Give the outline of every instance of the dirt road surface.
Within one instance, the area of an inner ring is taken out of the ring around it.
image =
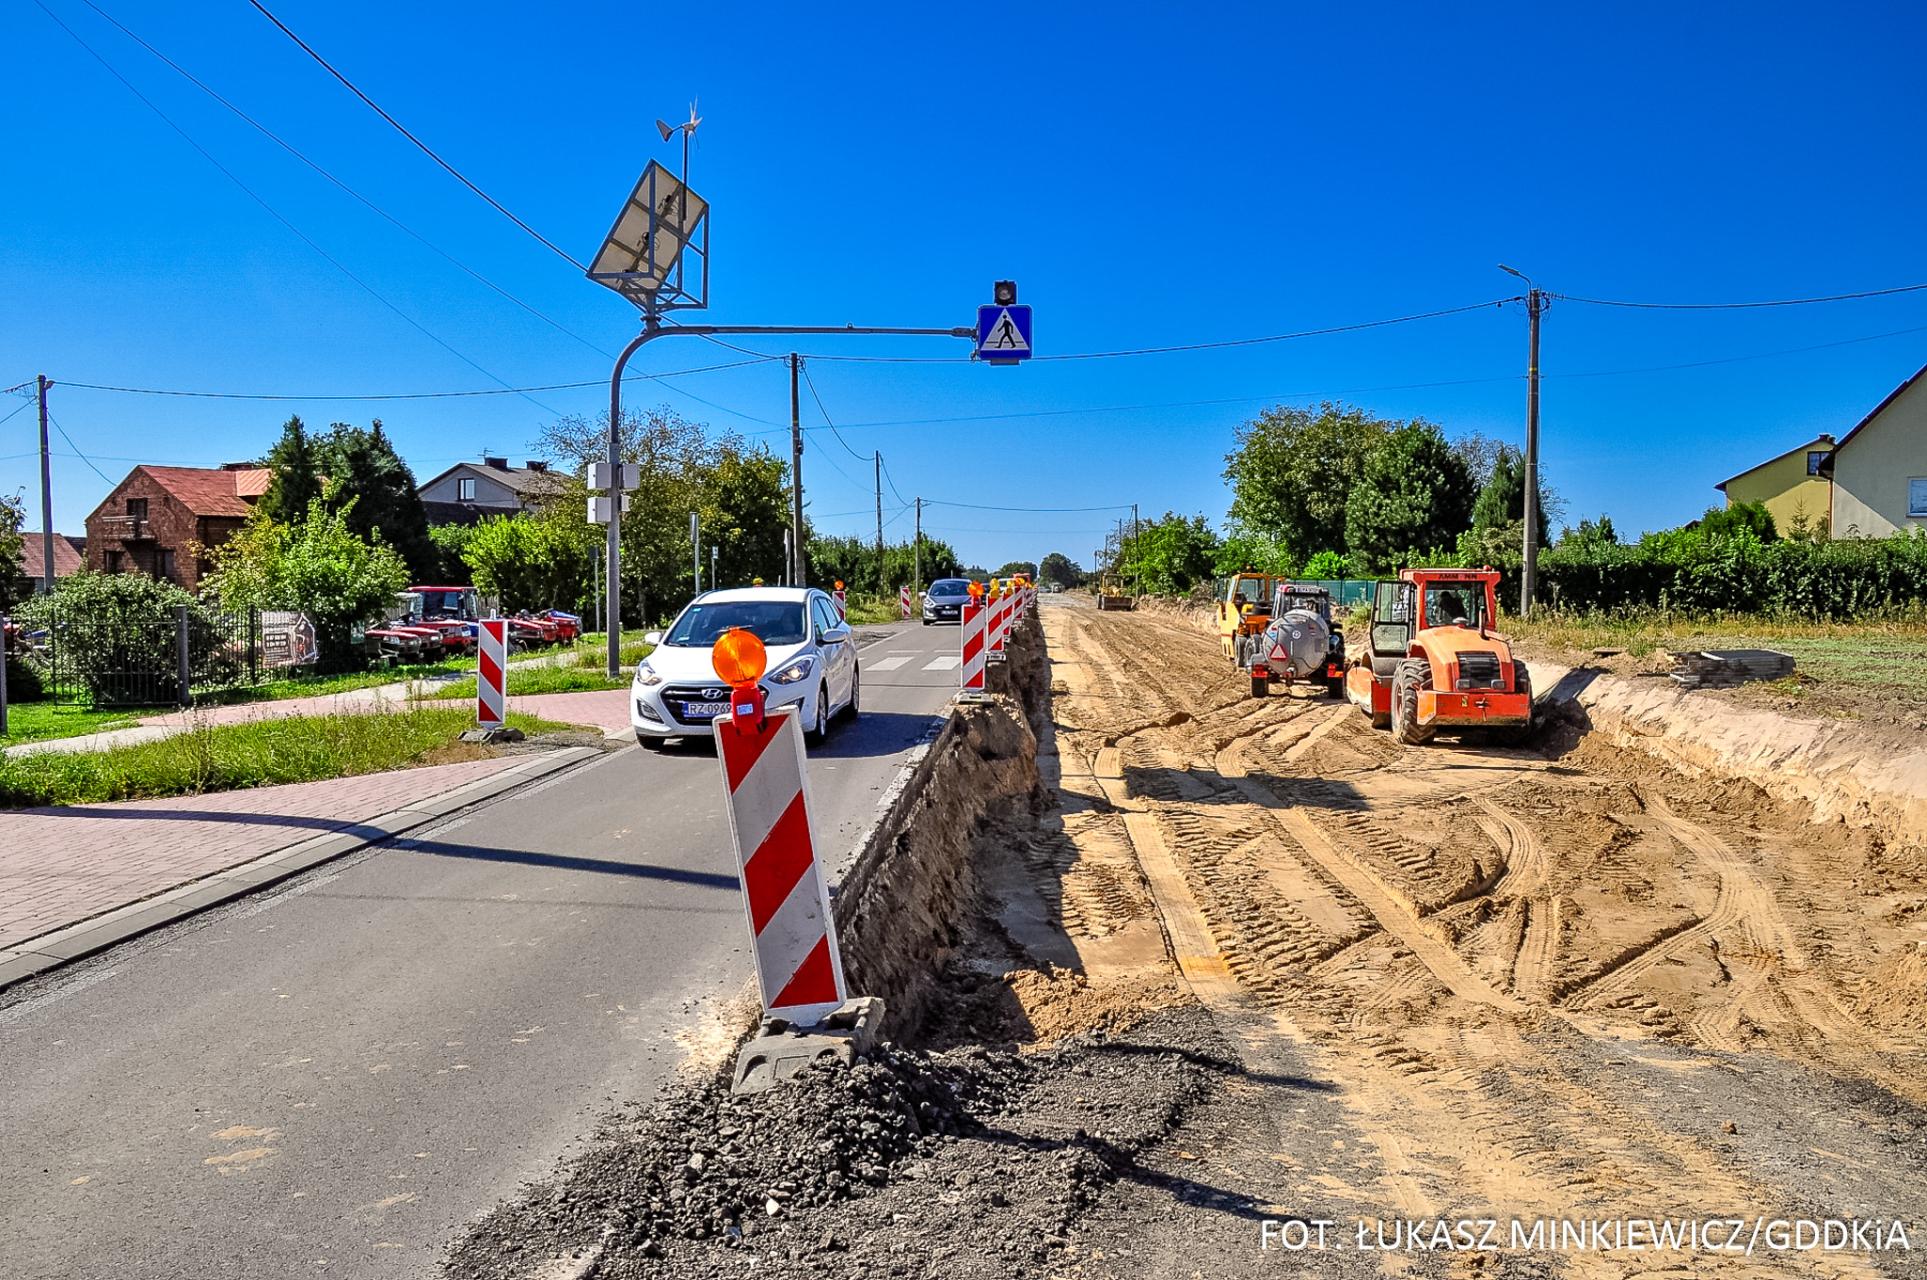
[[[595,1158],[490,1219],[451,1255],[449,1275],[1146,1278],[1241,1277],[1911,1277],[1927,1270],[1927,856],[1840,825],[1817,825],[1750,788],[1671,774],[1561,722],[1519,748],[1452,741],[1406,749],[1323,692],[1255,699],[1208,635],[1169,613],[1107,612],[1046,600],[1049,695],[1027,698],[1042,790],[981,824],[971,851],[976,915],[958,920],[934,1015],[892,1033],[933,1055],[892,1058],[810,1094],[730,1101],[712,1084],[683,1090],[648,1119],[620,1120]],[[1830,1219],[1857,1222],[1864,1233],[1837,1250],[1783,1248]],[[1654,1231],[1687,1231],[1684,1242],[1655,1249]]]
[[[1110,954],[1148,918],[1163,924],[1189,988],[1233,1037],[1251,1071],[1281,1059],[1331,1087],[1354,1134],[1323,1150],[1270,1143],[1296,1125],[1290,1089],[1254,1088],[1244,1168],[1264,1170],[1254,1195],[1293,1215],[1311,1198],[1338,1203],[1341,1219],[1706,1217],[1713,1214],[1902,1219],[1926,1251],[1927,954],[1921,849],[1889,849],[1839,826],[1817,827],[1750,790],[1669,775],[1557,725],[1527,750],[1454,743],[1402,749],[1350,707],[1320,694],[1254,699],[1203,633],[1167,615],[1052,608],[1043,614],[1052,657],[1058,808],[1046,821],[1063,888],[1065,922],[1094,988],[1143,984],[1148,972]],[[1768,1254],[1753,1257],[1587,1253],[1482,1259],[1579,1275],[1908,1275],[1927,1265],[1920,1252]]]

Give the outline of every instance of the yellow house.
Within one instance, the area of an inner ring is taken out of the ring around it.
[[[1832,537],[1884,537],[1903,530],[1927,528],[1927,365],[1895,389],[1843,438],[1828,457],[1823,473],[1831,479],[1833,495],[1830,524]]]
[[[1834,436],[1823,433],[1812,440],[1726,480],[1717,486],[1725,495],[1729,507],[1740,502],[1761,502],[1766,506],[1779,530],[1786,531],[1797,519],[1821,527],[1831,527],[1832,484],[1821,468],[1835,448]]]

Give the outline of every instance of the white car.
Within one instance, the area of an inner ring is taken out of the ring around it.
[[[712,646],[731,627],[743,627],[762,639],[768,654],[767,672],[760,682],[769,709],[795,706],[810,743],[822,742],[832,717],[858,715],[860,675],[852,630],[828,594],[812,588],[756,587],[706,592],[690,603],[666,632],[651,632],[644,638],[657,647],[639,664],[632,685],[631,720],[639,741],[647,747],[673,737],[709,736],[711,720],[728,709],[730,690],[713,669]]]

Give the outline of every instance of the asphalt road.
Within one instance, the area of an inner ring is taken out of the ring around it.
[[[392,845],[359,854],[257,897],[195,918],[8,993],[0,1011],[0,1272],[23,1280],[430,1275],[453,1231],[548,1169],[618,1103],[646,1099],[693,1045],[720,1033],[715,1010],[750,979],[744,922],[712,748],[695,742],[655,754],[630,746]],[[955,627],[860,628],[865,712],[809,758],[820,855],[840,866],[910,748],[930,734],[955,687]]]

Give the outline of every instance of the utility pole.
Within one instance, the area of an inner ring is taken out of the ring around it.
[[[784,548],[780,580],[786,585],[795,585],[791,577],[792,551],[792,537],[791,530],[786,526],[783,531]]]
[[[790,567],[792,585],[801,586],[806,580],[801,532],[802,510],[802,471],[803,441],[800,426],[799,376],[800,363],[797,353],[793,352],[789,355],[792,422],[791,562]]]
[[[55,580],[52,512],[48,426],[47,392],[54,384],[43,375],[36,375],[36,385],[38,405],[43,549],[44,591],[51,592]]]
[[[1521,615],[1529,617],[1535,604],[1537,591],[1537,561],[1542,533],[1539,527],[1538,472],[1539,432],[1540,330],[1545,294],[1532,286],[1528,293],[1529,341],[1527,427],[1524,460],[1524,516],[1523,561],[1521,580]]]
[[[690,519],[690,527],[692,547],[693,583],[693,594],[700,595],[702,591],[702,570],[700,544],[700,517],[699,512],[692,511]]]
[[[887,578],[884,567],[884,549],[882,503],[882,479],[880,451],[874,451],[873,456],[874,462],[876,513],[876,546],[877,552],[880,590],[887,590]]]
[[[921,512],[922,500],[920,496],[915,499],[915,529],[913,545],[913,592],[921,593]]]

